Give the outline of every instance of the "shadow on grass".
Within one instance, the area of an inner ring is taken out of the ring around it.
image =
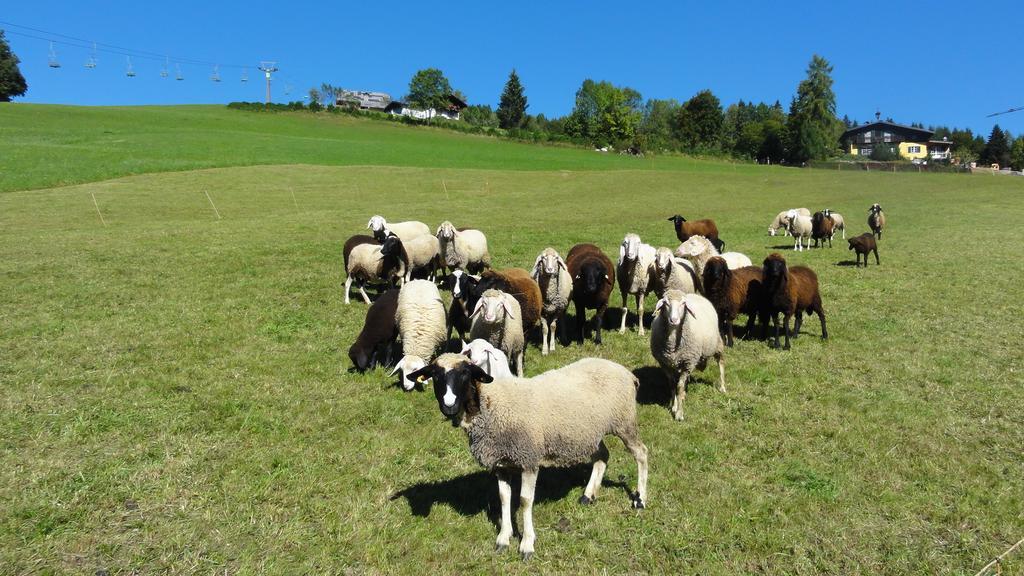
[[[856,267],[858,262],[854,261],[844,260],[836,263],[835,266],[846,267]]]
[[[673,384],[665,373],[660,367],[645,366],[633,370],[633,374],[639,379],[639,387],[637,395],[637,402],[646,405],[650,404],[667,405],[671,402]]]

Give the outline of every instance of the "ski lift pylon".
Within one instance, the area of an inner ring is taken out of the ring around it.
[[[54,46],[54,44],[51,40],[49,48],[49,57],[48,66],[52,68],[60,68],[61,66],[57,58],[57,55]]]

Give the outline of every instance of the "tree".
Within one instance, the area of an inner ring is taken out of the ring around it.
[[[321,93],[318,89],[314,87],[309,89],[308,94],[309,99],[311,105],[316,104],[320,104],[323,98]]]
[[[720,143],[723,120],[723,114],[719,99],[709,90],[703,90],[686,102],[682,107],[677,116],[676,130],[677,136],[685,148],[692,150],[706,150],[718,148]]]
[[[792,163],[800,164],[810,159],[824,159],[830,156],[836,148],[842,124],[836,117],[836,108],[835,95],[832,89],[833,81],[831,77],[832,67],[824,58],[814,54],[807,70],[807,77],[798,85],[796,97],[792,101],[788,122],[789,134],[789,156]]]
[[[1024,171],[1024,134],[1015,140],[1011,148],[1010,159],[1010,164],[1014,170],[1020,171]]]
[[[565,122],[565,133],[572,137],[585,140],[595,145],[602,146],[611,144],[617,146],[633,144],[642,116],[639,109],[641,98],[639,92],[627,87],[619,88],[606,81],[598,82],[586,79],[577,92],[574,109]]]
[[[674,138],[672,125],[681,105],[674,99],[662,100],[652,99],[647,101],[644,107],[642,119],[639,128],[639,133],[643,142],[642,148],[649,150],[663,150],[677,148],[679,143]]]
[[[4,30],[0,30],[0,102],[10,102],[12,97],[16,97],[23,96],[27,90],[27,84],[19,69],[18,65],[20,61],[16,55],[11,51],[4,34]]]
[[[995,163],[1002,167],[1010,164],[1010,146],[1004,133],[997,123],[991,131],[989,138],[980,156],[980,162],[984,165]]]
[[[448,98],[453,91],[449,82],[441,70],[433,68],[416,71],[409,84],[409,92],[406,99],[413,107],[423,110],[434,109],[442,109],[448,107]]]
[[[499,126],[499,118],[489,105],[470,105],[461,111],[460,116],[463,121],[473,126],[490,127],[495,127]]]
[[[510,74],[502,93],[497,113],[500,127],[506,129],[520,128],[523,124],[528,106],[527,99],[524,94],[523,87],[514,68]]]

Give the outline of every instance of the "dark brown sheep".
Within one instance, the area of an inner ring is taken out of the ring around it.
[[[717,226],[713,220],[707,219],[692,221],[688,221],[682,216],[677,214],[667,219],[674,223],[676,234],[680,242],[685,242],[690,236],[699,235],[706,237],[717,247],[719,242]],[[724,242],[721,247],[724,248]]]
[[[703,279],[704,294],[717,311],[720,324],[720,333],[728,346],[733,346],[733,322],[740,312],[749,315],[744,338],[749,337],[752,332],[755,320],[762,308],[763,292],[763,275],[761,267],[747,266],[731,271],[723,258],[716,256],[709,259],[704,268]],[[762,325],[766,320],[762,318]]]
[[[389,289],[379,296],[368,308],[363,328],[356,340],[350,348],[348,354],[352,364],[352,369],[362,372],[374,368],[377,364],[388,365],[391,361],[391,349],[398,337],[398,327],[395,321],[395,313],[397,308],[399,289]]]
[[[615,282],[615,268],[611,260],[594,244],[585,243],[575,245],[569,252],[566,259],[568,273],[573,281],[573,289],[572,298],[575,305],[578,340],[581,345],[585,337],[586,309],[595,309],[595,343],[601,344],[601,330],[604,314],[608,306],[608,301]]]
[[[860,262],[860,256],[864,255],[864,266],[868,267],[868,255],[873,251],[876,258],[876,265],[880,265],[879,255],[878,254],[877,243],[872,233],[864,233],[864,234],[848,239],[850,250],[855,250],[857,260],[856,264],[859,268]]]
[[[812,238],[814,241],[814,247],[823,247],[825,240],[828,240],[830,249],[832,246],[831,240],[834,233],[834,222],[830,216],[828,216],[823,212],[820,211],[813,214],[812,219]]]
[[[483,272],[472,293],[473,297],[466,303],[470,311],[474,310],[477,302],[482,294],[489,289],[497,289],[512,295],[520,304],[524,334],[534,327],[540,319],[543,302],[542,296],[539,286],[526,270],[518,268],[509,268],[501,270],[489,269]]]
[[[869,210],[868,224],[875,236],[880,240],[885,223],[886,222],[885,215],[878,203],[874,203]]]
[[[802,323],[802,315],[804,311],[817,313],[820,319],[823,339],[828,339],[825,314],[823,308],[816,274],[809,268],[802,266],[797,266],[788,269],[785,259],[779,253],[772,253],[764,261],[763,273],[764,277],[764,306],[774,325],[774,341],[770,344],[774,348],[779,348],[779,313],[784,313],[785,342],[784,349],[790,349],[790,319],[795,313],[796,319],[792,337],[797,339]]]
[[[345,243],[343,247],[344,270],[348,270],[348,264],[350,253],[355,246],[362,244],[371,244],[378,245],[382,244],[371,235],[358,234],[350,237]]]

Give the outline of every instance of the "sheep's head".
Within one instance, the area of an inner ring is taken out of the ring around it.
[[[787,277],[787,266],[784,257],[778,253],[772,253],[763,261],[763,272],[766,286],[770,289],[780,284]]]
[[[672,222],[678,227],[681,223],[686,222],[686,219],[682,216],[678,214],[668,218],[667,220]]]
[[[451,240],[454,238],[456,230],[452,223],[449,221],[445,221],[440,224],[437,230],[436,234],[437,238],[444,240]]]
[[[787,211],[785,218],[786,222],[785,223],[787,226],[789,222],[790,221],[798,216],[798,211],[795,209],[790,209],[792,210]]]
[[[477,284],[477,279],[460,269],[456,269],[444,279],[443,288],[452,292],[453,298],[468,298]]]
[[[503,363],[506,372],[509,371],[507,357],[497,349],[488,341],[481,339],[476,339],[468,343],[464,343],[460,353],[468,358],[471,363],[482,368],[490,374],[494,372],[494,366],[499,363]]]
[[[708,251],[717,252],[711,242],[703,236],[695,235],[690,237],[676,249],[676,255],[680,257],[689,258],[695,258]]]
[[[370,362],[370,358],[365,349],[354,343],[349,350],[348,355],[352,364],[351,369],[359,372],[363,372],[369,368]]]
[[[401,382],[403,389],[410,392],[415,386],[416,380],[412,374],[426,366],[426,362],[421,358],[414,355],[405,355],[398,363],[395,367],[389,374],[389,376],[393,375],[400,371],[402,375]]]
[[[640,237],[634,233],[628,233],[620,246],[620,261],[632,260],[636,260],[639,254],[639,250],[641,242]]]
[[[460,413],[471,410],[473,406],[478,406],[478,396],[475,383],[491,383],[494,379],[482,369],[469,361],[464,355],[447,353],[440,356],[433,363],[410,373],[409,377],[418,382],[432,380],[435,396],[442,414],[451,420],[453,426],[457,426]]]
[[[596,260],[587,260],[581,266],[579,272],[574,279],[574,283],[578,283],[583,288],[585,293],[592,294],[596,294],[600,292],[604,284],[612,284],[612,280],[604,264]]]
[[[870,213],[875,214],[882,211],[881,207],[878,203],[874,203],[869,210]]]
[[[656,271],[660,274],[664,274],[668,272],[673,262],[673,254],[669,248],[663,247],[659,247],[656,252],[655,259],[655,263]]]
[[[515,319],[517,315],[511,304],[514,300],[505,293],[499,290],[491,289],[485,291],[477,302],[471,315],[475,317],[479,314],[482,320],[487,323],[499,323],[505,320],[505,318]]]
[[[548,247],[541,252],[536,259],[532,274],[533,279],[539,279],[542,274],[549,276],[556,275],[559,267],[566,269],[566,264],[555,249]]]
[[[831,217],[832,212],[831,210],[826,208],[821,212],[823,213],[825,217]]]
[[[400,255],[403,247],[403,244],[399,237],[395,235],[391,235],[386,238],[382,244],[380,249],[382,256],[396,256]]]
[[[375,232],[382,231],[386,225],[386,221],[383,216],[378,215],[374,215],[368,222],[367,228]]]
[[[718,255],[709,259],[704,268],[703,273],[703,279],[705,287],[719,286],[730,275],[730,271],[725,260]]]
[[[668,290],[665,294],[663,298],[658,301],[655,307],[654,314],[656,317],[660,314],[671,326],[680,326],[685,320],[686,313],[696,317],[692,309],[687,303],[686,294],[678,290]]]

